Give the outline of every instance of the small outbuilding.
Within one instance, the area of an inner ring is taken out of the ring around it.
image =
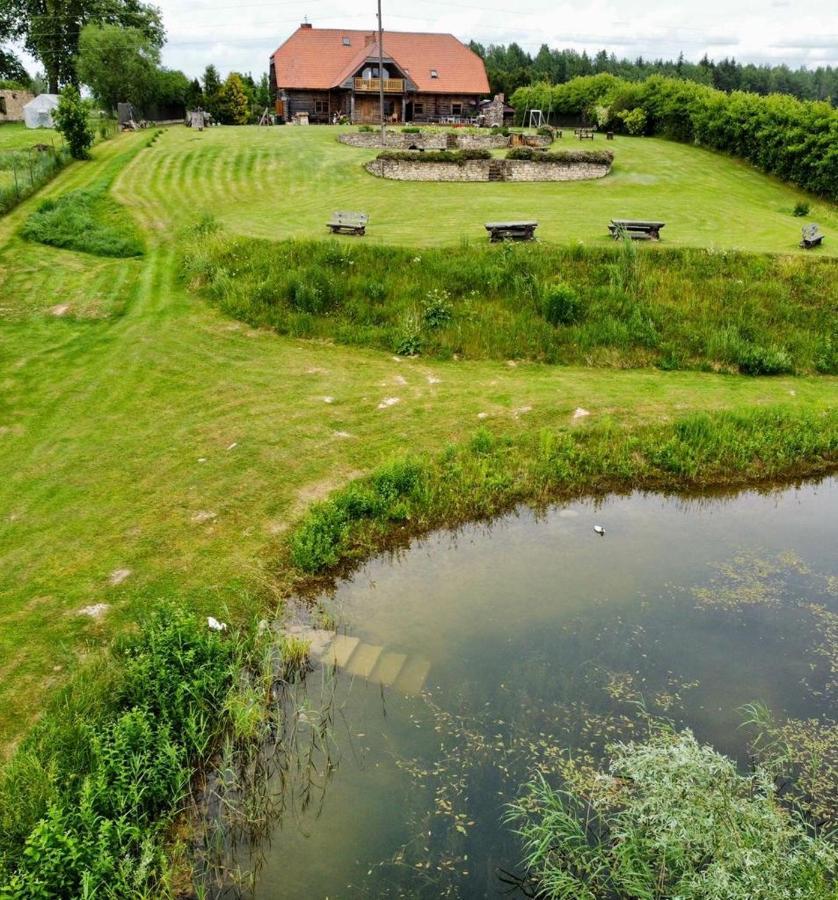
[[[35,98],[33,94],[27,91],[12,89],[0,90],[0,123],[5,122],[20,122],[24,120],[23,106]]]
[[[26,126],[31,129],[40,128],[54,128],[53,115],[58,106],[59,97],[55,94],[40,94],[23,107],[24,119]]]

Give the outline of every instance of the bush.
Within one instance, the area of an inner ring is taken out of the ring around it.
[[[429,328],[434,329],[441,327],[449,322],[453,316],[453,309],[448,291],[436,289],[427,294],[423,310],[423,321]]]
[[[780,804],[772,776],[761,769],[750,775],[739,775],[733,762],[710,748],[699,744],[688,730],[679,734],[658,726],[647,741],[613,746],[609,774],[587,785],[585,792],[552,788],[540,773],[525,788],[522,798],[511,806],[509,817],[523,841],[526,866],[535,883],[537,896],[559,900],[631,900],[638,897],[722,898],[729,900],[788,898],[832,900],[838,876],[838,850],[828,839],[814,836],[800,817],[790,813]]]
[[[61,91],[57,108],[54,114],[56,129],[61,133],[68,145],[71,154],[74,159],[86,159],[89,154],[89,149],[94,140],[94,134],[89,122],[87,105],[82,100],[76,87],[69,83]]]
[[[358,129],[359,133],[371,133],[376,131],[377,129],[370,125],[360,125]]]
[[[414,134],[420,134],[423,130],[417,126],[406,126],[401,129],[401,133]]]
[[[809,215],[810,211],[810,204],[805,201],[798,201],[795,206],[792,214],[796,217],[805,217]]]
[[[765,375],[766,376],[793,373],[793,368],[791,358],[786,350],[776,346],[766,347],[750,344],[744,344],[741,349],[737,360],[740,373],[753,376]]]
[[[583,307],[577,292],[568,284],[561,282],[549,285],[543,291],[541,303],[542,314],[547,321],[554,326],[575,324],[583,319]]]
[[[386,150],[377,155],[377,160],[407,161],[425,163],[455,163],[459,165],[471,160],[488,160],[493,157],[488,150],[471,149],[465,150],[410,151],[406,150]]]
[[[647,122],[647,116],[643,109],[638,107],[629,111],[622,111],[618,114],[623,123],[626,130],[630,135],[641,135],[645,133]]]
[[[519,147],[509,150],[506,154],[506,159],[513,160],[524,160],[542,163],[550,163],[562,165],[584,164],[611,165],[615,156],[610,150],[566,150],[551,152],[529,147]]]

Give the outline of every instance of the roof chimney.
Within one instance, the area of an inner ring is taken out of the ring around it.
[[[369,46],[375,42],[375,35],[371,34],[366,34],[365,37],[365,46]]]
[[[300,28],[303,29],[312,29],[312,24],[306,21],[306,22],[301,23]]]

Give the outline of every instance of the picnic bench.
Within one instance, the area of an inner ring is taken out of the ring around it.
[[[364,235],[369,216],[363,213],[357,212],[335,211],[327,226],[333,234],[341,233],[352,234],[360,236]]]
[[[823,242],[825,236],[820,230],[818,224],[812,224],[802,227],[802,239],[800,243],[800,248],[809,249],[818,246]]]
[[[538,221],[519,221],[515,222],[500,222],[486,223],[485,228],[489,232],[490,242],[498,242],[506,240],[523,241],[529,241],[534,239],[534,232],[538,225]]]
[[[655,221],[612,219],[608,227],[613,239],[618,240],[626,236],[633,240],[660,240],[660,231],[666,223]]]

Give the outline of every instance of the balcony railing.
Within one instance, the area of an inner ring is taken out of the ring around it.
[[[376,78],[364,79],[366,78],[354,78],[355,92],[380,92],[380,79]],[[387,93],[404,93],[404,79],[383,79],[383,89]]]

